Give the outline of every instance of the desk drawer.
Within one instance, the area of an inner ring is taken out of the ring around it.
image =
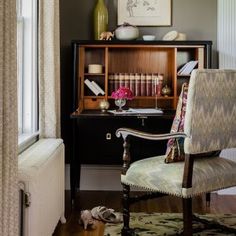
[[[155,117],[138,117],[120,117],[116,119],[112,118],[93,118],[79,119],[77,123],[78,140],[77,141],[78,155],[79,161],[83,164],[94,164],[113,165],[122,164],[123,146],[123,139],[115,137],[115,133],[118,128],[123,127],[132,128],[148,132],[157,133],[162,133],[169,132],[172,121],[172,119],[159,119]],[[165,153],[166,145],[166,141],[162,141],[158,142],[150,141],[134,138],[131,138],[131,149],[130,149],[132,160],[136,160],[153,155],[159,155]]]

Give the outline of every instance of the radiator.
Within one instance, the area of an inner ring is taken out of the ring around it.
[[[65,170],[64,157],[64,145],[61,139],[41,139],[25,151],[19,156],[18,166],[19,174],[19,183],[20,205],[19,209],[20,223],[20,236],[51,236],[59,220],[63,223],[65,223],[64,212],[64,194],[65,190],[64,186],[65,182],[64,177]]]
[[[30,206],[30,193],[28,192],[26,192],[25,183],[21,181],[20,180],[18,184],[19,188],[19,235],[22,236],[26,235],[25,230],[24,224],[25,222],[25,214],[26,208]]]

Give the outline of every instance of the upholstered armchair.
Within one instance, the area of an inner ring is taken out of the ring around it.
[[[214,151],[236,147],[236,71],[228,70],[205,69],[203,70],[194,70],[191,75],[188,88],[188,94],[183,132],[179,132],[167,134],[152,134],[141,132],[127,128],[119,128],[116,133],[117,137],[122,137],[124,141],[123,166],[121,177],[121,182],[123,186],[123,215],[124,223],[122,231],[122,235],[131,235],[132,230],[129,227],[129,208],[131,203],[135,202],[138,198],[131,198],[130,193],[130,186],[142,187],[145,190],[153,193],[139,198],[143,199],[160,195],[173,195],[182,198],[183,214],[184,235],[192,235],[192,220],[193,216],[192,211],[192,197],[198,195],[230,187],[236,185],[236,162],[219,157],[219,154],[215,156],[210,155]],[[132,158],[129,151],[130,144],[129,140],[131,136],[151,140],[177,139],[182,138],[184,141],[184,161],[180,161],[166,164],[165,162],[166,155],[147,158],[132,163]]]

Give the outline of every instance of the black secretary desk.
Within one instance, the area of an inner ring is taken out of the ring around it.
[[[212,41],[206,41],[109,41],[76,41],[72,41],[73,61],[73,107],[74,111],[71,115],[73,126],[73,156],[70,164],[71,168],[71,190],[73,199],[76,191],[79,187],[80,175],[80,165],[85,164],[108,165],[122,165],[122,157],[123,153],[122,140],[115,137],[115,131],[121,127],[127,127],[149,132],[154,133],[168,133],[170,130],[178,100],[182,84],[190,79],[190,71],[180,71],[184,66],[193,62],[197,62],[194,68],[211,68]],[[160,93],[158,94],[136,93],[133,100],[127,102],[125,109],[132,108],[161,108],[164,113],[118,113],[102,112],[100,108],[101,101],[105,100],[109,102],[110,106],[109,110],[117,109],[111,96],[112,92],[116,86],[122,83],[122,77],[130,80],[135,77],[137,82],[142,75],[146,81],[153,76],[162,75],[162,87],[166,86],[171,90],[167,97]],[[131,155],[134,161],[146,156],[164,154],[166,149],[166,141],[156,144],[152,141],[143,143],[142,140],[131,140]],[[103,93],[96,94],[86,85],[86,81],[95,83],[102,89]],[[90,71],[89,65],[99,65],[100,70],[96,71]],[[135,149],[132,149],[132,142],[138,142]]]

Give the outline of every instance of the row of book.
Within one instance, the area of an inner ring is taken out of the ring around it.
[[[163,85],[163,74],[154,74],[124,73],[117,73],[113,74],[110,74],[108,78],[109,88],[108,94],[111,95],[113,91],[115,91],[121,87],[125,87],[130,89],[132,92],[134,97],[135,96],[161,96],[162,89]],[[89,88],[92,93],[97,96],[100,95],[105,95],[105,92],[101,86],[96,82],[94,80],[90,81],[89,79],[85,79],[84,81],[85,85]]]
[[[178,70],[178,74],[183,75],[189,75],[196,66],[197,66],[198,62],[199,61],[195,60],[197,61],[193,60],[191,61],[190,61],[185,64]]]
[[[159,73],[154,74],[132,73],[116,73],[114,74],[110,74],[108,78],[109,84],[109,94],[110,94],[114,91],[115,91],[120,87],[126,87],[130,89],[133,93],[134,96],[161,96],[161,92],[163,84],[163,74],[157,74]]]

